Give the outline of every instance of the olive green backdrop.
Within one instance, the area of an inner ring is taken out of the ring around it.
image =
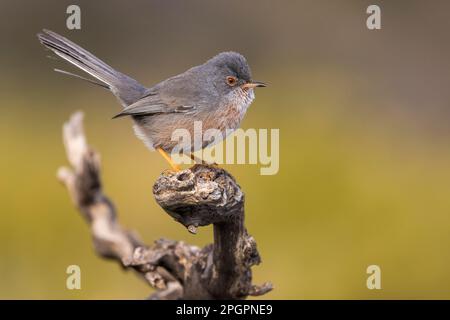
[[[138,231],[147,244],[160,237],[185,240],[202,246],[212,240],[211,228],[202,228],[195,237],[172,220],[156,205],[152,196],[152,183],[167,165],[159,155],[149,152],[134,135],[128,119],[110,120],[120,107],[107,91],[53,72],[51,68],[68,66],[48,58],[34,35],[42,28],[49,28],[70,38],[120,70],[148,86],[202,62],[221,51],[235,50],[246,56],[253,70],[254,78],[269,83],[270,87],[256,91],[257,97],[242,124],[242,128],[280,128],[280,172],[274,176],[260,176],[258,166],[231,165],[226,167],[238,180],[246,194],[246,224],[256,239],[264,263],[254,268],[255,283],[273,281],[275,290],[265,297],[275,299],[450,298],[450,128],[449,1],[375,1],[382,7],[382,30],[370,31],[365,27],[367,1],[41,1],[1,0],[0,9],[0,298],[65,299],[146,298],[152,291],[130,272],[125,272],[115,263],[99,259],[92,249],[88,228],[71,204],[66,191],[55,179],[56,168],[66,163],[61,136],[61,125],[74,110],[85,110],[88,139],[102,155],[102,168],[105,191],[116,203],[122,224]],[[77,3],[82,9],[82,30],[71,31],[65,27],[66,6]],[[67,265],[79,264],[82,274],[82,290],[69,291],[65,287]],[[382,273],[382,290],[367,290],[366,285],[366,267],[372,264],[380,265]]]

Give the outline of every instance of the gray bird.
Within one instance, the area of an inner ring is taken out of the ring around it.
[[[183,73],[167,79],[148,89],[135,80],[117,71],[84,49],[57,33],[45,29],[38,36],[40,42],[60,57],[66,60],[101,82],[94,81],[66,71],[55,69],[56,71],[80,78],[108,89],[114,94],[123,107],[122,111],[114,117],[131,116],[134,122],[134,129],[136,134],[149,148],[158,150],[169,163],[176,172],[180,168],[174,163],[168,154],[178,142],[170,140],[175,129],[187,129],[193,138],[194,122],[201,121],[203,131],[210,129],[218,129],[222,133],[222,137],[238,128],[249,106],[254,98],[253,88],[258,87],[265,87],[265,83],[253,81],[248,63],[242,54],[234,52],[222,52],[201,65],[193,67]],[[199,148],[192,144],[189,148],[193,152]],[[207,147],[209,142],[204,142],[200,147]]]

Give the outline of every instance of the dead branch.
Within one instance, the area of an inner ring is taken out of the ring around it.
[[[58,171],[58,178],[65,185],[74,204],[79,210],[90,227],[95,250],[102,257],[116,260],[125,268],[133,269],[156,290],[150,299],[243,299],[250,295],[263,295],[273,288],[268,282],[259,287],[252,285],[251,266],[261,263],[254,239],[248,234],[244,224],[244,195],[234,178],[224,170],[214,166],[196,165],[189,169],[178,172],[164,171],[153,186],[153,193],[158,204],[177,221],[185,226],[192,233],[196,233],[198,226],[214,225],[214,244],[201,248],[178,241],[160,239],[151,246],[144,245],[134,233],[124,229],[117,221],[117,214],[113,204],[102,191],[99,155],[88,146],[83,129],[83,113],[77,112],[63,125],[63,138],[67,155],[71,168],[62,167]]]

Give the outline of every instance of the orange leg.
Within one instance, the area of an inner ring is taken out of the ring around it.
[[[193,159],[195,165],[196,164],[205,164],[205,161],[201,159],[200,159],[197,157],[192,153],[190,153],[190,157],[192,161]]]
[[[169,155],[162,149],[158,147],[159,148],[156,148],[159,153],[163,156],[165,160],[169,163],[173,170],[177,172],[181,170],[179,166],[173,162],[173,161]]]
[[[200,164],[212,166],[219,167],[219,165],[215,163],[209,163],[206,161],[197,157],[192,153],[190,153],[190,157],[194,162],[194,164]]]

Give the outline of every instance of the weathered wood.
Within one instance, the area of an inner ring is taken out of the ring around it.
[[[178,172],[164,171],[155,183],[153,190],[156,201],[167,213],[191,232],[196,233],[199,226],[214,225],[214,243],[202,249],[182,242],[163,239],[157,241],[150,247],[142,243],[134,233],[126,230],[118,223],[116,211],[112,202],[102,192],[99,155],[88,146],[84,134],[82,113],[78,112],[63,126],[63,137],[67,155],[71,168],[61,167],[58,172],[58,178],[67,188],[73,202],[90,226],[96,252],[103,257],[116,260],[124,267],[133,269],[156,290],[150,299],[243,299],[250,295],[261,295],[271,290],[272,286],[268,282],[260,287],[252,285],[251,267],[261,262],[255,240],[248,234],[244,224],[244,195],[234,178],[224,170],[215,166],[200,165]]]

